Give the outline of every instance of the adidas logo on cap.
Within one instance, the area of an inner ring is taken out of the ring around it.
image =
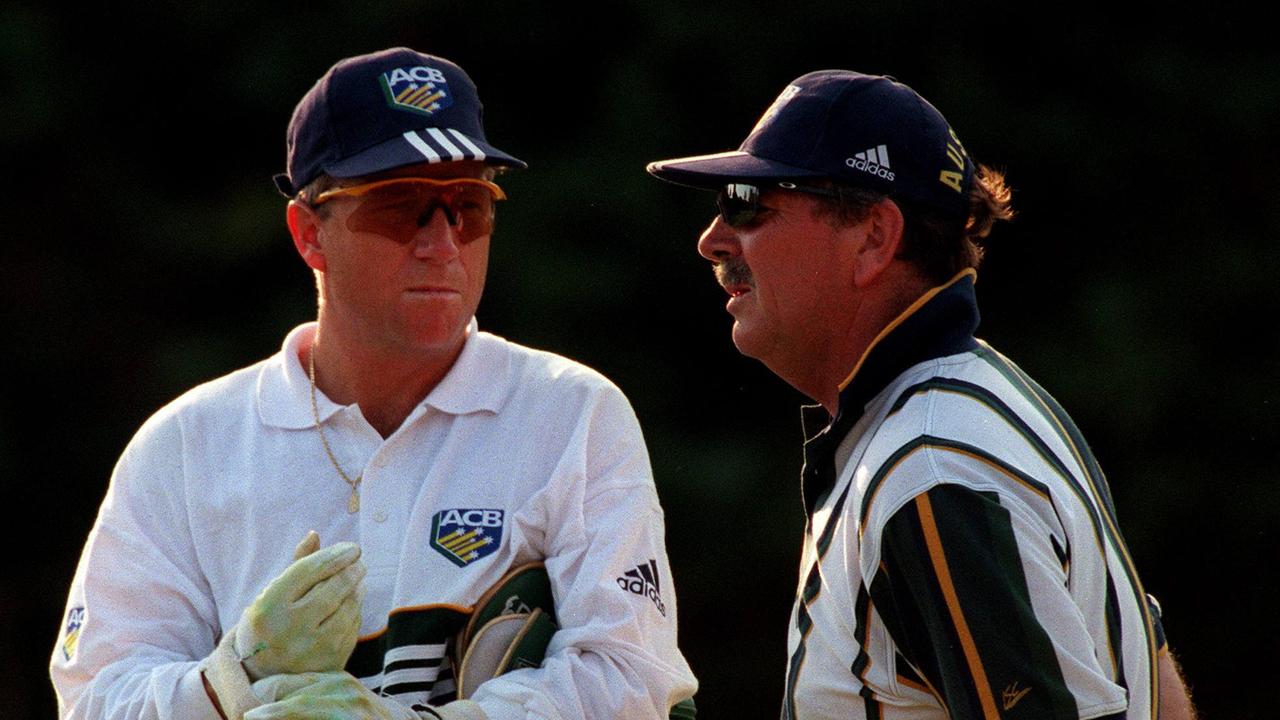
[[[857,153],[852,157],[846,158],[845,164],[850,167],[862,171],[867,172],[892,182],[896,176],[891,169],[886,145],[882,144],[876,147]]]
[[[665,605],[660,596],[658,569],[655,560],[651,559],[646,563],[638,565],[615,580],[622,589],[637,595],[645,596],[652,600],[661,615],[666,616]]]

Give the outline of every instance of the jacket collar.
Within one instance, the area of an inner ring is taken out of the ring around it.
[[[448,414],[461,415],[477,412],[498,413],[510,392],[511,359],[504,340],[479,330],[476,320],[472,318],[466,332],[465,344],[453,366],[441,381],[420,403]],[[299,349],[312,342],[317,324],[311,321],[297,327],[285,338],[281,351],[263,363],[257,380],[256,403],[260,419],[267,426],[285,429],[304,429],[315,425],[310,402],[310,383],[307,370],[299,358]],[[321,423],[344,407],[331,401],[320,391],[316,392],[316,407]]]
[[[913,303],[880,332],[863,354],[848,377],[842,382],[837,417],[846,414],[860,416],[865,405],[877,395],[905,370],[921,362],[974,349],[977,345],[974,335],[980,321],[975,292],[976,271],[969,267],[944,284],[931,289]]]
[[[804,497],[807,509],[812,512],[820,496],[835,483],[834,457],[839,444],[862,416],[868,403],[910,367],[926,361],[976,349],[979,345],[973,335],[980,321],[975,292],[976,272],[967,268],[944,284],[926,292],[883,329],[864,352],[841,386],[837,413],[832,419],[821,405],[807,406],[801,412],[805,439]]]

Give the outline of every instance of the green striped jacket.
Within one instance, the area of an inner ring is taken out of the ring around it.
[[[1058,404],[1013,363],[973,336],[978,317],[971,270],[913,303],[868,350],[842,388],[839,412],[834,419],[821,412],[821,431],[806,434],[804,488],[808,520],[796,603],[789,635],[789,664],[782,718],[987,719],[1115,718],[1155,720],[1158,628],[1120,532],[1106,480],[1077,428]]]

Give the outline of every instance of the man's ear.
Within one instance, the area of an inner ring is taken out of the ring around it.
[[[870,207],[866,220],[861,224],[865,229],[864,241],[857,251],[857,260],[854,272],[854,283],[858,288],[866,287],[876,282],[892,264],[902,243],[904,220],[900,208],[891,199],[885,199]]]
[[[327,266],[323,248],[320,242],[320,220],[315,209],[304,203],[292,199],[287,206],[286,219],[295,247],[306,264],[315,271],[324,272]]]

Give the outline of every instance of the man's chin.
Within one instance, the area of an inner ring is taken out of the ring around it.
[[[415,352],[439,353],[458,349],[464,343],[466,332],[467,322],[428,322],[406,328],[404,332],[404,342]]]
[[[760,360],[761,342],[757,335],[752,333],[750,329],[744,325],[741,321],[735,320],[732,330],[732,340],[739,353],[745,356]]]

